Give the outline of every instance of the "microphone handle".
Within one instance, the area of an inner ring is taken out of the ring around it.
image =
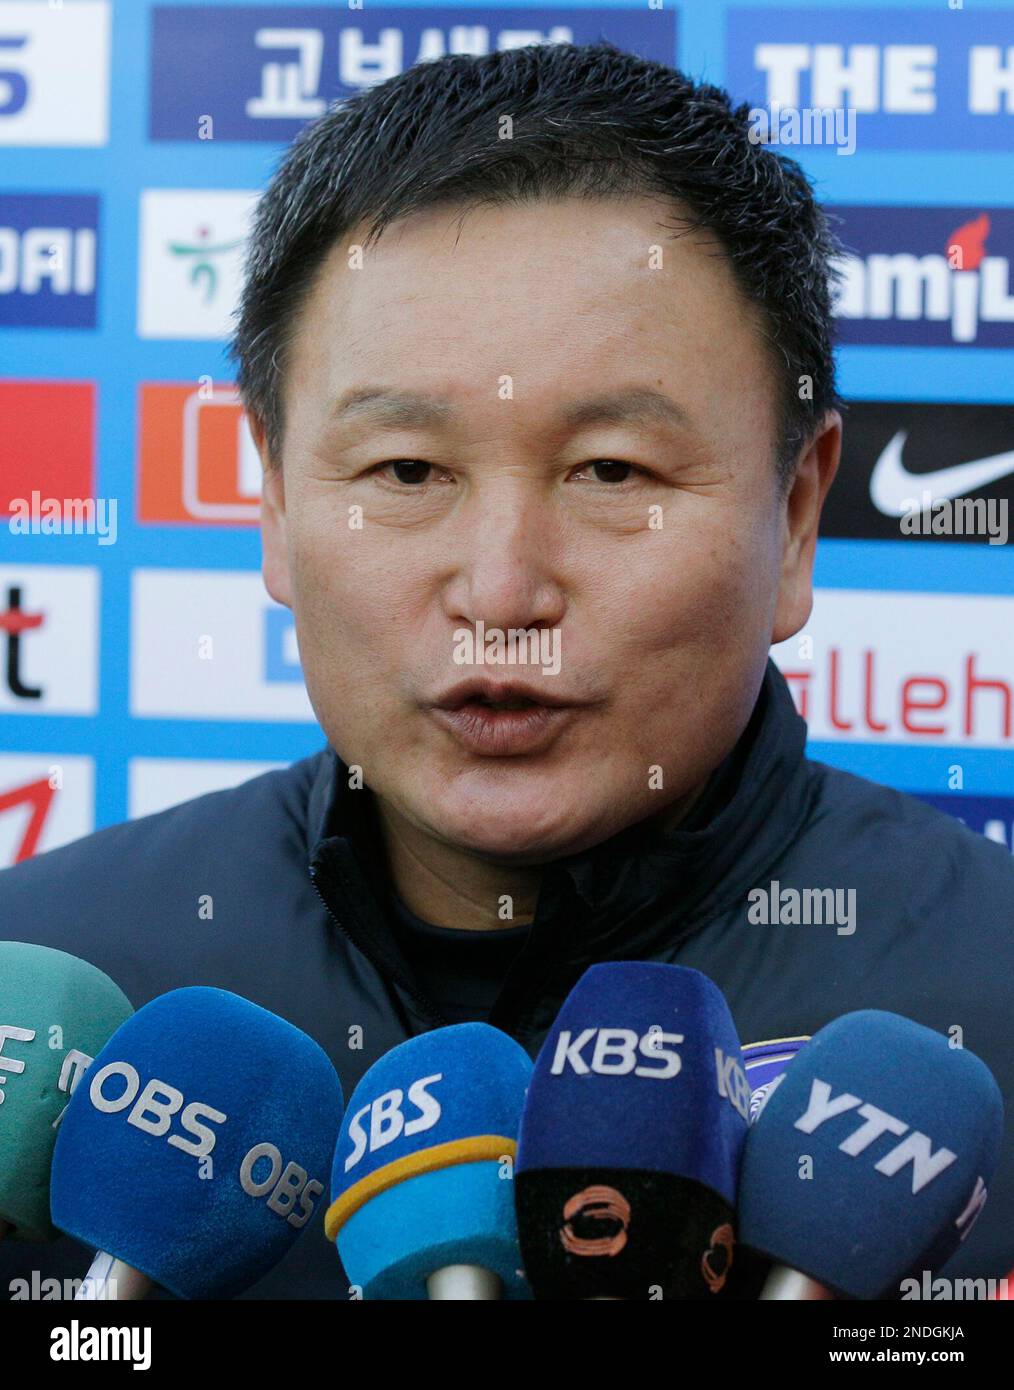
[[[103,1300],[134,1301],[143,1299],[153,1285],[150,1277],[106,1253],[97,1252],[87,1274],[76,1294],[74,1299],[94,1301]]]
[[[776,1265],[771,1270],[759,1296],[760,1301],[810,1301],[833,1300],[835,1296],[832,1292],[812,1278],[790,1268]]]
[[[502,1299],[501,1280],[496,1273],[478,1266],[460,1264],[447,1266],[430,1274],[426,1280],[429,1300],[490,1301]]]

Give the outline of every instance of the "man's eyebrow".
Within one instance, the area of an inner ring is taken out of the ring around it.
[[[418,392],[367,386],[353,389],[343,394],[332,408],[332,419],[345,423],[369,416],[376,424],[389,428],[433,426],[450,423],[456,411],[451,404]],[[599,424],[621,424],[646,422],[668,426],[688,424],[687,413],[678,403],[662,392],[650,387],[636,387],[590,396],[571,403],[562,410],[562,422],[572,430]]]
[[[331,413],[332,419],[341,423],[353,421],[361,417],[372,417],[375,423],[392,428],[434,425],[448,422],[454,413],[452,406],[421,393],[381,387],[366,386],[349,390],[336,401]]]
[[[565,424],[574,429],[594,424],[619,424],[647,422],[669,426],[688,424],[687,411],[665,393],[649,387],[636,387],[597,395],[575,402],[564,411]]]

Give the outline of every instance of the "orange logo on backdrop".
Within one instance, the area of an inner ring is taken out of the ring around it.
[[[158,384],[140,386],[140,466],[138,520],[151,523],[178,522],[209,525],[256,525],[259,517],[260,466],[239,397],[233,387],[198,388],[192,385]]]

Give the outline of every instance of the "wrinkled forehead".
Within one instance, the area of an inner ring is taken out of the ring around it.
[[[470,412],[479,431],[505,400],[525,403],[525,424],[551,428],[569,423],[595,398],[634,390],[643,416],[651,416],[650,393],[658,395],[655,421],[667,407],[701,429],[710,421],[748,419],[754,435],[774,430],[776,382],[761,311],[739,289],[730,262],[710,232],[687,230],[669,206],[652,198],[617,200],[564,199],[521,206],[435,209],[400,219],[369,245],[365,226],[338,240],[325,258],[299,311],[286,361],[284,404],[288,424],[316,433],[333,427],[336,415],[359,428],[368,420],[446,427]]]

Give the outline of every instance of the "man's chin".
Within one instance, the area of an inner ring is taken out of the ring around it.
[[[573,842],[569,836],[533,837],[529,834],[513,836],[501,834],[478,836],[473,832],[467,835],[443,834],[440,838],[461,852],[472,855],[477,859],[509,867],[537,866],[562,857],[574,850]]]
[[[506,810],[492,806],[486,812],[480,809],[464,814],[454,814],[432,806],[426,808],[426,820],[435,836],[456,849],[507,865],[540,864],[588,848],[613,834],[618,827],[589,820],[587,805],[575,806],[569,814],[566,805],[556,805],[551,815],[541,814],[534,808],[519,807]]]

